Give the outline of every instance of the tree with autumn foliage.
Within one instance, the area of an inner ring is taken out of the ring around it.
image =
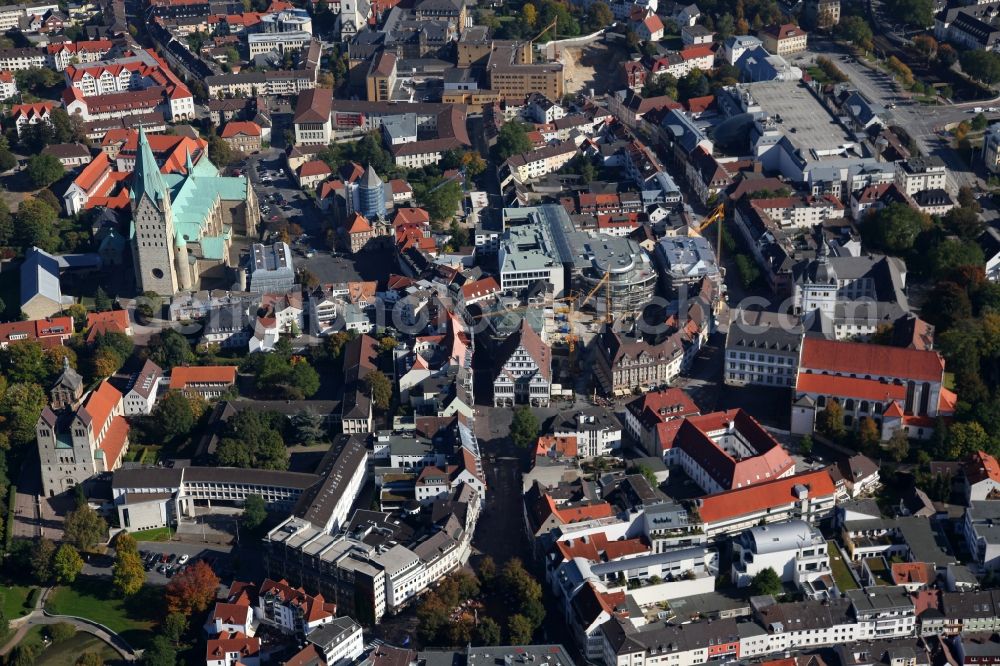
[[[113,583],[116,589],[122,596],[129,597],[134,595],[140,591],[145,579],[145,573],[135,539],[127,533],[121,533],[118,537],[115,544],[116,552],[115,561],[113,567]]]
[[[220,581],[209,565],[203,561],[198,561],[192,566],[173,577],[166,587],[165,596],[169,612],[189,615],[195,612],[205,612],[215,599]]]

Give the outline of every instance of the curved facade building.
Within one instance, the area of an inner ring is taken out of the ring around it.
[[[359,202],[359,212],[370,221],[386,215],[385,187],[384,183],[371,166],[369,165],[362,178],[358,188]]]

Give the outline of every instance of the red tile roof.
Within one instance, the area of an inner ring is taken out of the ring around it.
[[[111,424],[102,441],[100,448],[104,452],[105,464],[108,469],[114,469],[117,465],[122,452],[127,442],[127,438],[130,428],[126,420],[121,416],[115,416],[112,420]]]
[[[964,467],[965,474],[970,484],[974,484],[987,479],[1000,483],[1000,466],[996,458],[984,451],[980,451],[970,456]]]
[[[835,495],[836,490],[834,482],[826,469],[792,476],[706,496],[699,501],[698,512],[702,520],[708,523],[730,519],[771,508],[778,508],[796,501],[794,490],[795,485],[803,485],[808,489],[810,498]]]
[[[313,160],[303,164],[299,168],[299,177],[325,176],[331,173],[329,166],[324,162],[320,160]]]
[[[463,298],[467,300],[478,298],[500,292],[500,286],[492,276],[464,284],[461,289]]]
[[[829,372],[835,374],[877,377],[881,376],[926,381],[941,382],[945,366],[943,358],[938,352],[843,341],[834,341],[808,337],[803,341],[800,368]]]
[[[255,137],[261,137],[261,128],[257,123],[250,121],[230,121],[225,126],[221,134],[221,138],[232,138],[240,134]]]
[[[347,234],[364,233],[371,232],[371,227],[366,218],[359,213],[355,213],[348,224],[347,229]]]
[[[905,562],[891,564],[891,573],[894,583],[898,585],[913,584],[913,583],[926,585],[933,580],[933,574],[928,564],[921,562]]]
[[[88,334],[86,339],[88,343],[92,343],[99,335],[103,335],[109,332],[114,332],[125,333],[130,327],[130,322],[128,312],[124,310],[113,310],[105,312],[92,312],[87,314],[87,322]]]
[[[548,456],[551,452],[554,457],[576,457],[578,454],[578,444],[576,436],[540,436],[537,441],[535,455],[538,456]]]
[[[260,640],[256,638],[250,638],[240,632],[234,632],[224,638],[210,639],[206,646],[206,661],[225,659],[228,653],[239,653],[238,659],[257,656],[260,652]]]
[[[237,366],[183,366],[172,369],[169,388],[178,390],[186,388],[189,384],[216,383],[235,384],[237,372]]]
[[[699,409],[690,397],[682,390],[678,388],[668,388],[646,393],[627,404],[625,408],[635,416],[642,426],[648,429],[672,419],[676,419],[699,414]]]
[[[876,401],[899,400],[905,399],[906,391],[905,386],[872,380],[838,376],[800,373],[797,379],[796,388],[797,392],[825,395],[841,398],[851,398]]]
[[[46,347],[62,345],[64,340],[72,336],[74,329],[73,318],[66,316],[59,316],[46,319],[13,322],[0,324],[0,345],[4,345],[18,342],[22,340],[32,340],[37,341]]]
[[[30,119],[33,116],[44,116],[50,113],[54,107],[54,102],[40,102],[36,103],[12,105],[11,110],[11,116],[16,119],[20,116],[25,116]]]
[[[92,421],[95,432],[101,430],[119,403],[122,399],[122,394],[105,379],[88,397],[83,408]]]

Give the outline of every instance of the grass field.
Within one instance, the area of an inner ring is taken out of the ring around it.
[[[85,632],[78,632],[75,636],[62,642],[49,646],[36,659],[35,666],[63,666],[74,663],[79,656],[88,652],[95,652],[101,655],[106,663],[113,663],[120,659],[119,653],[97,637]]]
[[[172,533],[171,528],[164,527],[162,528],[156,528],[148,530],[133,532],[131,534],[137,542],[159,542],[168,541]]]
[[[62,586],[55,589],[49,598],[46,607],[50,613],[82,617],[104,625],[119,635],[134,648],[145,648],[154,636],[153,630],[162,605],[162,589],[146,586],[135,597],[125,600],[113,596],[113,590],[106,580],[82,577],[70,586]]]
[[[14,585],[5,580],[0,582],[0,597],[2,597],[2,608],[5,615],[8,619],[12,620],[28,613],[30,609],[24,607],[31,588],[30,586]]]

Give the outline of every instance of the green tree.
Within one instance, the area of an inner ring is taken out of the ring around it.
[[[602,0],[598,0],[591,4],[586,13],[586,24],[588,33],[596,31],[609,26],[614,22],[614,16],[608,4]]]
[[[35,441],[35,429],[39,415],[47,403],[46,393],[39,384],[31,383],[14,383],[9,385],[0,398],[0,417],[3,421],[4,427],[0,429],[0,448],[17,450]]]
[[[469,245],[469,234],[468,230],[461,226],[457,219],[453,219],[449,227],[449,233],[451,237],[450,241],[451,245],[457,249]]]
[[[865,50],[871,50],[872,46],[873,34],[872,30],[868,23],[860,16],[856,15],[851,15],[842,18],[838,28],[838,32],[842,38]]]
[[[109,311],[113,308],[113,303],[103,288],[99,286],[96,291],[95,296],[95,310],[98,312],[104,312]]]
[[[736,255],[734,260],[737,270],[740,275],[741,282],[745,288],[751,287],[760,277],[760,271],[756,263],[752,258],[745,254],[740,253]]]
[[[71,639],[76,633],[76,628],[71,624],[67,622],[59,622],[48,627],[48,632],[53,643],[58,643]]]
[[[50,377],[50,369],[46,361],[45,351],[39,342],[26,340],[12,345],[0,353],[0,360],[8,381],[12,383],[32,383],[42,385],[48,385]]]
[[[17,158],[10,150],[4,149],[0,151],[0,172],[7,172],[17,166]]]
[[[479,621],[474,633],[475,641],[478,645],[485,646],[494,646],[499,644],[501,639],[501,632],[499,624],[490,617],[482,617]]]
[[[38,655],[38,645],[22,641],[20,644],[18,644],[10,654],[6,662],[7,666],[33,666]]]
[[[768,567],[757,573],[752,579],[750,587],[750,592],[752,596],[757,596],[770,595],[776,597],[782,594],[783,590],[782,583],[778,575],[773,568]]]
[[[641,474],[653,488],[657,488],[659,484],[655,473],[652,468],[645,464],[640,463],[633,465],[631,472]]]
[[[364,379],[365,385],[375,407],[380,410],[386,410],[390,406],[393,390],[392,384],[385,374],[378,370],[373,370],[366,375]]]
[[[985,226],[973,199],[973,205],[959,207],[949,210],[942,218],[942,222],[949,231],[966,240],[974,240],[981,234]]]
[[[685,101],[693,98],[705,96],[709,94],[710,88],[708,80],[700,69],[695,68],[679,80],[677,90],[681,101]]]
[[[301,410],[291,417],[290,423],[293,433],[294,440],[299,443],[310,445],[325,438],[326,433],[323,424],[323,416],[310,408],[306,408]]]
[[[958,60],[958,52],[950,45],[945,43],[939,45],[936,56],[937,63],[946,68],[951,68]],[[951,97],[950,94],[945,97]]]
[[[221,466],[228,467],[251,468],[253,463],[253,457],[251,452],[241,441],[231,438],[222,438],[216,448],[216,461]]]
[[[426,182],[418,184],[415,188],[415,195],[422,208],[426,210],[432,221],[437,222],[442,222],[453,218],[464,197],[464,193],[461,182],[457,180],[444,181],[440,179],[431,179]]]
[[[536,416],[530,408],[526,406],[522,406],[514,409],[510,431],[510,435],[514,444],[520,448],[527,448],[535,445],[537,441],[540,429],[540,425]]]
[[[256,494],[250,494],[245,501],[242,515],[244,526],[251,531],[259,527],[266,519],[267,515],[265,502],[261,496]]]
[[[531,643],[534,629],[530,620],[523,615],[518,613],[511,616],[508,620],[508,642],[513,645],[526,645]]]
[[[183,335],[172,329],[166,329],[151,341],[149,349],[152,360],[166,370],[174,367],[191,363],[194,359],[194,354],[188,341]]]
[[[23,249],[35,246],[48,251],[54,251],[58,249],[57,217],[55,212],[45,203],[36,199],[25,199],[21,203],[15,216],[16,226],[16,240]]]
[[[812,455],[814,444],[812,437],[807,435],[802,438],[799,444],[799,450],[800,454],[807,457]]]
[[[504,124],[499,131],[495,148],[498,161],[503,162],[512,155],[523,153],[532,149],[532,143],[527,134],[527,128],[523,123],[513,120]]]
[[[899,19],[908,25],[920,28],[927,28],[933,24],[933,16],[934,12],[932,0],[890,0],[885,4],[891,16]]]
[[[153,425],[155,430],[164,441],[171,441],[189,435],[193,429],[196,422],[196,415],[192,400],[187,395],[180,391],[167,391],[157,402],[151,415]]]
[[[989,446],[990,438],[982,425],[974,421],[951,424],[949,428],[946,441],[948,458],[952,460],[958,460],[976,452],[987,450]]]
[[[82,570],[84,563],[76,549],[70,543],[63,543],[58,549],[55,554],[53,562],[53,568],[56,580],[60,584],[68,584],[73,582]]]
[[[56,550],[55,544],[50,540],[46,538],[42,538],[34,543],[31,555],[31,562],[32,574],[37,582],[44,585],[49,583],[53,577],[53,561]]]
[[[986,129],[989,123],[988,119],[983,113],[979,113],[973,117],[971,124],[972,129],[975,131],[982,131]]]
[[[37,189],[46,188],[60,179],[65,174],[65,170],[61,162],[54,155],[48,154],[39,154],[30,158],[27,165],[26,172],[32,185]]]
[[[180,641],[188,627],[188,618],[185,614],[174,612],[176,613],[169,613],[164,620],[162,627],[164,634],[171,642],[175,646],[179,645]]]
[[[1000,82],[1000,55],[993,52],[975,49],[971,49],[962,52],[959,59],[962,70],[971,77],[989,84]]]
[[[905,429],[900,428],[894,431],[886,445],[886,449],[896,462],[900,462],[904,460],[908,457],[910,449],[909,441]]]
[[[177,666],[177,654],[168,637],[161,635],[154,637],[150,647],[146,649],[143,655],[143,662],[145,666]]]
[[[496,564],[492,557],[488,555],[484,555],[480,561],[477,568],[477,574],[481,583],[485,587],[489,587],[495,580],[497,573],[497,569]]]
[[[679,83],[675,76],[668,73],[663,73],[649,78],[643,88],[642,95],[644,98],[648,98],[666,96],[676,99],[678,96],[678,89]]]
[[[68,513],[64,522],[64,540],[81,551],[91,551],[97,544],[106,541],[108,531],[108,526],[104,519],[88,505],[83,505]]]
[[[930,226],[930,220],[925,214],[904,204],[894,202],[885,207],[866,216],[861,227],[862,235],[866,244],[894,255],[899,255],[909,252],[913,247],[918,235]]]

